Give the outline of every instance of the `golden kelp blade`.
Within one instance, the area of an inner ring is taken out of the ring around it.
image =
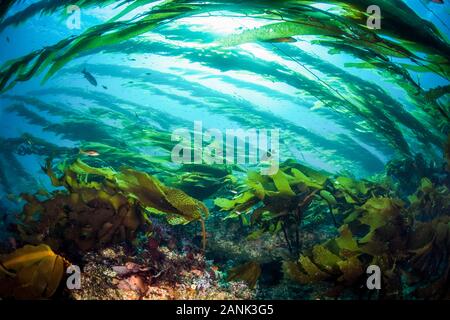
[[[64,259],[52,251],[47,245],[42,244],[37,246],[26,245],[22,248],[17,250],[8,256],[2,263],[4,267],[17,273],[10,283],[10,287],[7,295],[22,299],[43,298],[49,298],[55,293],[62,279],[64,271]]]

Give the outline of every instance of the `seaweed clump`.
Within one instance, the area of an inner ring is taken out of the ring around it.
[[[443,174],[433,166],[431,172],[424,164],[424,172],[429,172],[430,177],[419,178],[417,190],[405,198],[388,178],[378,177],[371,181],[333,175],[311,169],[292,162],[285,162],[275,176],[262,177],[250,172],[242,192],[233,199],[217,198],[215,204],[221,209],[229,212],[225,219],[239,219],[246,222],[248,228],[247,243],[257,239],[277,243],[280,235],[284,238],[288,255],[279,254],[271,258],[282,260],[282,268],[286,278],[310,288],[325,285],[327,290],[320,290],[318,298],[340,297],[371,298],[373,294],[360,288],[365,288],[367,277],[366,270],[371,265],[378,265],[382,272],[382,289],[376,293],[378,299],[438,299],[449,298],[450,242],[450,191],[439,177]],[[261,261],[251,261],[230,271],[229,280],[243,280],[254,286],[262,271],[256,268]],[[311,226],[326,231],[326,240],[314,239],[301,243]],[[287,219],[291,214],[296,219]]]
[[[303,284],[329,281],[335,286],[328,294],[335,295],[343,294],[344,290],[350,288],[362,294],[359,289],[365,284],[367,267],[371,265],[378,265],[382,271],[382,280],[383,286],[379,293],[379,298],[399,298],[440,299],[449,297],[449,278],[450,258],[449,245],[450,193],[447,187],[434,185],[425,177],[415,194],[410,197],[408,204],[397,198],[373,197],[357,208],[344,220],[344,224],[339,229],[340,235],[325,242],[315,245],[309,250],[301,254],[298,260],[284,262],[284,270],[288,276]]]
[[[86,251],[120,241],[132,241],[138,228],[143,222],[138,205],[117,189],[107,187],[101,182],[89,182],[80,180],[74,166],[66,168],[62,177],[57,178],[48,161],[45,170],[55,186],[64,186],[68,191],[55,191],[51,197],[42,201],[35,195],[23,194],[22,196],[26,201],[21,217],[22,223],[18,225],[21,240],[26,243],[38,244],[45,243],[56,249],[62,249],[68,252]]]
[[[24,207],[22,218],[23,224],[18,226],[22,239],[27,242],[34,243],[44,242],[57,248],[61,239],[83,251],[101,247],[107,244],[135,240],[137,230],[141,227],[145,229],[145,223],[149,221],[149,214],[165,214],[170,225],[183,224],[200,219],[204,235],[205,234],[203,218],[207,217],[208,209],[199,201],[187,195],[183,191],[165,186],[155,178],[145,173],[127,169],[117,172],[108,168],[94,168],[79,160],[63,167],[63,174],[57,178],[49,160],[43,169],[56,187],[64,187],[66,191],[54,191],[52,197],[41,202],[35,196],[23,195],[27,203]]]

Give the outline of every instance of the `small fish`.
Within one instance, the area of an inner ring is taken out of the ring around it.
[[[6,40],[9,44],[10,43],[10,39],[7,35]]]
[[[90,73],[84,68],[82,72],[84,76],[89,82],[91,84],[94,86],[97,86],[97,81],[94,76]]]
[[[136,59],[134,58],[130,58],[129,61],[136,61]]]
[[[108,89],[108,87],[104,85],[101,86],[106,90]]]
[[[431,0],[431,2],[439,4],[444,4],[444,1],[442,0]]]
[[[290,43],[297,42],[297,40],[295,38],[291,37],[282,37],[280,38],[271,39],[267,40],[264,40],[264,42],[273,43]]]
[[[81,148],[79,153],[83,155],[94,157],[96,157],[100,155],[100,153],[94,150],[81,150]]]
[[[150,72],[148,72],[144,74],[148,75],[152,75],[152,73]]]

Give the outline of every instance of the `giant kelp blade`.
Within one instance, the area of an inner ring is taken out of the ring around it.
[[[5,258],[2,263],[7,269],[17,270],[16,271],[28,266],[32,265],[49,256],[53,256],[54,254],[50,248],[46,245],[34,246],[27,245],[27,246],[17,250]]]

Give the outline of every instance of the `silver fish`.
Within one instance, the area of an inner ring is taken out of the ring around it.
[[[94,86],[97,86],[97,81],[94,76],[90,73],[84,68],[82,72],[84,76],[89,82],[91,84]]]

